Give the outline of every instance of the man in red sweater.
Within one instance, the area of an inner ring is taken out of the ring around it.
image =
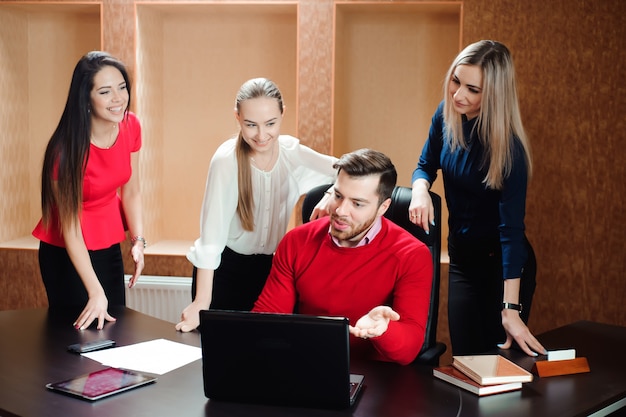
[[[432,259],[428,248],[405,230],[383,217],[390,204],[397,177],[395,167],[387,156],[374,150],[362,149],[342,156],[334,166],[338,171],[329,206],[330,215],[295,228],[285,235],[276,251],[272,268],[265,286],[252,311],[263,312],[290,313],[347,317],[350,321],[351,356],[408,364],[415,359],[423,343],[428,313],[432,276]]]

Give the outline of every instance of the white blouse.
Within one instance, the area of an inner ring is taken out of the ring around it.
[[[265,172],[251,166],[254,204],[254,216],[255,226],[253,231],[245,231],[236,212],[238,197],[238,182],[236,152],[236,138],[227,140],[217,149],[210,163],[200,221],[201,234],[187,254],[189,261],[198,268],[215,270],[220,264],[221,254],[226,246],[240,254],[273,254],[280,240],[286,232],[293,209],[301,196],[317,185],[334,183],[336,171],[332,166],[338,158],[319,153],[301,144],[297,138],[285,134],[278,137],[279,152],[277,161],[271,171]]]

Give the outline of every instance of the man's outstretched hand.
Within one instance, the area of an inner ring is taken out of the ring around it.
[[[400,315],[388,306],[377,306],[358,320],[355,326],[350,326],[349,330],[351,334],[357,337],[365,339],[379,336],[386,332],[390,320],[396,321],[400,319]]]

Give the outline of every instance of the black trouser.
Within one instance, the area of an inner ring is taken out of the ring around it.
[[[450,259],[449,276],[448,319],[453,355],[467,355],[486,352],[495,349],[498,344],[506,341],[506,335],[502,324],[501,315],[503,296],[503,281],[501,246],[498,239],[482,242],[461,243],[449,238],[449,253]],[[523,306],[521,317],[524,323],[528,322],[535,287],[536,265],[535,254],[530,244],[526,239],[527,259],[523,269],[520,285],[520,302]]]
[[[221,257],[220,265],[214,272],[212,296],[210,309],[251,311],[265,284],[271,268],[273,255],[241,255],[226,247]],[[196,297],[196,275],[197,269],[193,267],[192,300]]]
[[[48,244],[44,242],[40,242],[38,257],[42,279],[46,289],[49,308],[77,308],[81,309],[87,304],[88,298],[87,292],[82,281],[70,259],[66,249]],[[105,292],[109,306],[118,305],[125,305],[125,291],[123,262],[119,243],[106,249],[89,251],[91,262],[97,276]]]

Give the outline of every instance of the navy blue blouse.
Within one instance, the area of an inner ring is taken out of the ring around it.
[[[519,140],[514,141],[512,170],[509,176],[505,178],[501,190],[489,189],[483,181],[488,169],[488,160],[484,160],[485,150],[474,128],[477,118],[463,122],[463,132],[467,145],[465,149],[460,147],[453,152],[444,139],[443,132],[443,101],[433,116],[428,138],[412,177],[412,182],[421,178],[433,184],[437,176],[437,171],[441,168],[443,176],[445,195],[449,212],[449,228],[450,238],[465,242],[482,241],[486,239],[499,239],[502,247],[503,271],[503,278],[519,278],[527,256],[524,233],[525,204],[527,187],[527,169],[523,148]]]

